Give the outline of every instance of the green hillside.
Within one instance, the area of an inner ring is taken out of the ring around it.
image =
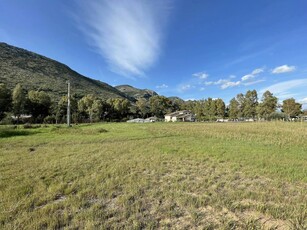
[[[123,93],[129,96],[137,99],[142,98],[148,99],[153,96],[158,95],[155,91],[147,89],[140,89],[133,87],[129,85],[121,85],[114,87]]]
[[[21,83],[26,90],[42,90],[48,93],[52,98],[57,99],[66,94],[67,90],[67,86],[66,81],[70,79],[72,92],[79,98],[87,94],[94,94],[104,99],[111,98],[129,98],[132,102],[134,99],[126,96],[126,95],[115,88],[105,83],[91,79],[80,74],[71,69],[67,66],[61,63],[38,54],[19,48],[4,43],[0,43],[0,83],[5,83],[10,89],[14,88],[17,83]]]

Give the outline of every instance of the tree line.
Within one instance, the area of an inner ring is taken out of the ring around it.
[[[239,119],[262,119],[266,120],[279,119],[289,119],[303,113],[301,104],[296,102],[293,98],[287,99],[283,101],[282,105],[278,105],[278,99],[271,92],[266,91],[259,102],[256,90],[249,90],[244,94],[240,93],[230,101],[228,107],[223,100],[219,98],[217,99],[209,98],[201,100],[185,101],[178,99],[170,99],[166,97],[158,95],[152,97],[148,100],[142,98],[133,103],[126,99],[122,98],[111,98],[104,100],[95,95],[91,94],[86,95],[78,100],[73,94],[71,97],[71,110],[72,122],[76,123],[83,122],[114,121],[124,121],[131,118],[140,117],[144,118],[154,116],[163,119],[165,114],[180,110],[190,110],[195,114],[198,121],[212,121],[225,118],[236,120]],[[67,96],[63,96],[57,101],[52,100],[50,96],[44,91],[36,90],[27,91],[18,83],[12,91],[7,88],[4,84],[0,84],[0,119],[2,123],[18,122],[25,122],[24,114],[31,115],[26,122],[39,123],[65,123],[67,114]]]

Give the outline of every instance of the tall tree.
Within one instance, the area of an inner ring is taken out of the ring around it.
[[[149,106],[149,105],[146,99],[142,98],[141,98],[137,100],[136,105],[138,113],[140,114],[142,118],[145,118],[147,114],[149,114],[150,111]]]
[[[244,112],[245,102],[245,96],[241,93],[239,94],[237,94],[236,99],[236,100],[239,104],[239,107],[238,118],[240,118],[244,117],[244,113],[243,110]]]
[[[229,118],[234,119],[238,119],[240,116],[240,104],[237,100],[236,98],[232,98],[229,105]]]
[[[14,114],[17,118],[17,123],[19,123],[20,115],[24,113],[25,109],[26,98],[25,93],[21,85],[22,84],[17,84],[14,89],[13,91],[12,98],[13,112]]]
[[[127,99],[117,98],[116,98],[113,103],[114,103],[113,105],[116,112],[119,114],[120,118],[121,119],[125,118],[129,113],[131,104],[130,103]]]
[[[104,108],[104,103],[101,99],[98,99],[94,100],[92,107],[93,107],[93,117],[94,121],[98,121],[102,119],[103,118]]]
[[[216,100],[211,99],[210,101],[209,116],[209,120],[211,121],[215,119],[217,114],[216,101]]]
[[[219,98],[215,100],[216,110],[216,115],[220,118],[224,118],[225,116],[225,104],[223,100]]]
[[[78,105],[78,110],[81,112],[83,112],[88,115],[90,122],[94,121],[93,120],[94,113],[95,109],[93,106],[94,105],[94,101],[97,99],[94,95],[90,94],[87,95],[83,97],[83,98],[79,100]]]
[[[156,96],[151,97],[149,101],[150,105],[150,109],[152,114],[160,118],[163,118],[165,114],[169,113],[174,111],[172,105],[171,101],[167,98],[163,96],[156,95]]]
[[[255,118],[257,113],[257,108],[258,102],[257,91],[255,90],[248,90],[245,95],[244,101],[244,105],[243,112],[244,117],[249,118]]]
[[[208,97],[210,98],[205,99],[203,103],[203,109],[204,119],[207,120],[211,120],[212,114],[211,106],[212,104],[212,100],[213,102],[212,98]]]
[[[1,83],[0,84],[0,120],[4,117],[4,113],[9,111],[11,106],[11,91],[8,89],[7,88],[5,84]]]
[[[193,112],[195,114],[198,121],[203,121],[205,119],[204,114],[204,100],[197,100],[199,101],[194,101],[193,104],[189,110]]]
[[[42,91],[35,91],[31,90],[28,94],[28,99],[27,108],[28,110],[31,114],[36,122],[42,122],[44,118],[48,115],[49,115],[51,103],[51,99],[49,95],[46,93]]]
[[[178,98],[173,98],[171,99],[170,99],[172,103],[172,106],[175,111],[182,110],[184,109],[184,101]]]
[[[290,98],[283,101],[282,108],[282,112],[284,112],[288,117],[289,120],[291,117],[298,116],[302,111],[301,112],[302,106],[302,104],[296,102],[294,98]]]
[[[264,118],[267,120],[269,119],[270,114],[271,114],[276,111],[277,107],[277,103],[278,101],[277,97],[276,97],[272,95],[274,94],[267,90],[264,94],[263,93],[261,104],[260,102],[257,108],[257,112],[259,117]]]
[[[58,103],[56,107],[56,116],[57,120],[62,120],[63,122],[65,118],[66,120],[67,112],[67,106],[68,100],[66,95],[64,96],[62,96]],[[78,103],[74,95],[70,97],[70,108],[73,120],[73,122],[77,123],[78,111]]]

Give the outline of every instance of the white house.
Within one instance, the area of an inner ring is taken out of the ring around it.
[[[173,122],[179,121],[184,122],[191,122],[195,121],[195,115],[191,113],[193,112],[186,110],[182,110],[184,111],[178,111],[168,114],[165,115],[165,121],[168,122],[172,121]]]

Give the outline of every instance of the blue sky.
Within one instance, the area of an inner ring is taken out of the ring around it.
[[[166,96],[178,96],[184,99],[221,98],[228,103],[231,98],[250,89],[257,89],[260,99],[263,92],[268,89],[281,100],[292,97],[307,105],[307,1],[303,0],[247,0],[212,0],[111,0],[69,1],[55,0],[51,1],[31,0],[1,0],[0,5],[0,41],[30,50],[64,63],[81,74],[114,85],[127,84],[140,88],[148,88]]]

